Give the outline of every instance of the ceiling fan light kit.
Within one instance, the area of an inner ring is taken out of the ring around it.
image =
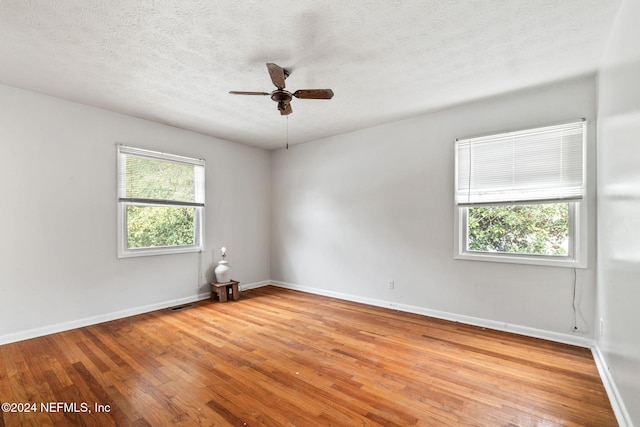
[[[230,91],[229,94],[240,95],[259,95],[263,96],[268,95],[277,103],[277,107],[281,115],[288,115],[292,113],[291,101],[293,97],[301,99],[331,99],[335,93],[330,89],[301,89],[291,93],[285,89],[285,79],[289,77],[289,71],[273,63],[267,63],[266,65],[270,76],[273,83],[277,89],[271,92]]]

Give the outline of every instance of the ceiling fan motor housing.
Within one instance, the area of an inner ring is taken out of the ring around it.
[[[276,102],[290,102],[292,99],[292,95],[291,93],[287,91],[282,89],[277,89],[279,90],[274,90],[271,94],[271,99]]]

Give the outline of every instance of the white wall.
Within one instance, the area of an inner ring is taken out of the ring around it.
[[[593,76],[467,105],[407,120],[272,152],[271,278],[286,286],[427,313],[454,314],[454,318],[561,339],[584,342],[593,337],[595,302],[595,202],[594,198],[595,174],[595,84]],[[589,225],[589,269],[577,270],[578,288],[578,333],[573,332],[572,294],[573,269],[458,260],[453,259],[453,224],[454,139],[464,137],[557,123],[581,117],[589,119],[590,213],[593,220]],[[389,280],[395,280],[395,290],[388,290]]]
[[[597,344],[602,352],[621,399],[628,412],[626,416],[629,424],[640,425],[640,301],[640,183],[640,26],[640,1],[625,0],[621,8],[604,59],[599,76],[599,89],[598,116],[599,120],[598,153],[598,315],[604,322],[603,334],[597,334]]]
[[[214,257],[222,245],[227,245],[234,278],[246,284],[269,280],[269,197],[270,168],[268,152],[234,143],[5,86],[0,86],[0,281],[0,343],[195,299],[207,290],[207,281],[213,278]],[[206,189],[205,252],[123,259],[116,259],[116,142],[124,144],[206,159]]]

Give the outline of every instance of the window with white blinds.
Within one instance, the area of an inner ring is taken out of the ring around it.
[[[202,215],[205,204],[205,164],[203,160],[120,145],[117,150],[118,180],[117,190],[119,207],[118,226],[118,257],[124,257],[200,251],[203,247],[202,236]]]
[[[457,140],[455,144],[455,197],[457,226],[455,230],[455,258],[464,259],[575,267],[585,267],[586,219],[586,122],[582,120],[564,124]]]
[[[585,140],[585,121],[580,121],[566,124],[475,138],[456,140],[456,203],[460,206],[467,206],[510,203],[581,200],[585,192],[584,152]]]

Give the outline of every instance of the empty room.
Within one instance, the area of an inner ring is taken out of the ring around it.
[[[640,4],[638,0],[275,1],[0,0],[0,405],[0,426],[228,426],[640,426],[640,219]]]

